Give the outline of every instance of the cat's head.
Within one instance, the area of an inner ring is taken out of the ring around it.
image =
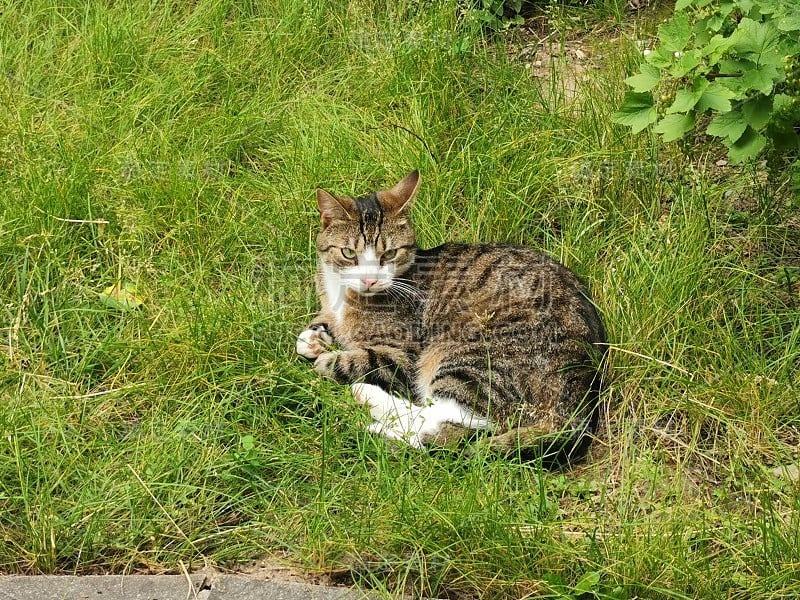
[[[415,252],[415,236],[410,217],[410,209],[419,185],[419,173],[415,170],[391,188],[357,198],[339,197],[321,189],[317,189],[317,201],[323,227],[317,237],[317,248],[323,269],[338,275],[343,285],[359,294],[367,296],[386,291],[413,263]]]

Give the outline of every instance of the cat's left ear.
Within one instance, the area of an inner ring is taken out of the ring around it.
[[[390,214],[395,215],[408,210],[412,205],[418,189],[420,181],[419,170],[414,170],[389,190],[383,191],[381,195],[381,203],[383,204],[384,210]]]
[[[323,229],[328,227],[333,221],[344,221],[357,219],[357,215],[351,199],[345,198],[340,198],[318,187],[316,194],[317,194],[318,209],[321,217]]]

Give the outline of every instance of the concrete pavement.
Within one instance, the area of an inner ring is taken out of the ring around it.
[[[275,580],[260,580],[237,575],[214,574],[210,575],[194,574],[185,575],[69,576],[0,576],[0,600],[268,600],[377,600],[388,596],[370,592],[365,592],[348,588],[333,587]]]

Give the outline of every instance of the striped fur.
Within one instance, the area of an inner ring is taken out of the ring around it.
[[[505,454],[543,458],[563,465],[583,455],[596,421],[600,376],[599,366],[605,346],[604,328],[584,286],[571,271],[547,256],[528,248],[497,244],[448,244],[427,250],[417,249],[409,212],[420,180],[416,170],[392,188],[355,199],[338,197],[319,189],[317,196],[323,225],[317,239],[320,268],[316,282],[323,309],[298,339],[298,353],[315,360],[315,370],[340,382],[353,384],[357,400],[369,407],[375,421],[375,430],[418,446],[439,446],[483,432],[478,442]],[[339,349],[329,347],[331,339]]]

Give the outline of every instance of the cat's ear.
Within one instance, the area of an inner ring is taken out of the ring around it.
[[[395,215],[408,210],[411,206],[416,195],[420,181],[419,170],[414,170],[389,190],[384,191],[381,196],[381,201],[386,212],[390,214]]]
[[[318,209],[320,213],[323,228],[327,228],[333,221],[343,221],[352,220],[355,214],[354,209],[350,200],[346,198],[339,198],[320,188],[316,190]]]

